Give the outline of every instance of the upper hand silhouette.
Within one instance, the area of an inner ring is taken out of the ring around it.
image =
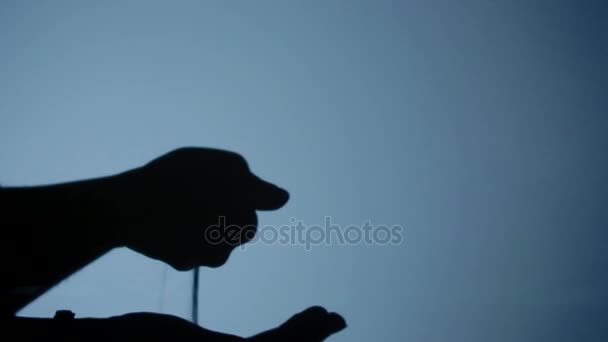
[[[257,224],[256,210],[272,210],[280,208],[287,202],[289,195],[286,191],[257,177],[250,171],[244,158],[236,153],[208,148],[180,148],[158,158],[141,167],[122,173],[114,178],[113,198],[117,208],[120,228],[116,234],[121,244],[147,256],[164,261],[179,270],[186,270],[198,266],[216,267],[224,264],[235,247],[250,240],[255,233]]]

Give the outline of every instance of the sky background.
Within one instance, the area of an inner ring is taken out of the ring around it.
[[[274,326],[308,306],[319,304],[343,314],[350,326],[330,341],[608,341],[608,156],[607,152],[608,10],[604,1],[337,1],[88,1],[42,1],[4,0],[0,1],[0,182],[4,185],[38,185],[107,175],[133,168],[180,146],[207,146],[233,150],[244,155],[255,173],[291,191],[290,203],[280,211],[260,213],[260,225],[284,225],[293,217],[307,225],[322,224],[326,215],[339,225],[370,223],[404,226],[403,244],[395,246],[312,246],[251,245],[244,251],[235,251],[225,267],[201,270],[200,321],[207,328],[247,336]],[[135,311],[161,311],[189,318],[192,273],[180,273],[128,250],[115,250],[47,293],[20,313],[27,316],[52,316],[57,309],[71,309],[79,316],[109,316]]]

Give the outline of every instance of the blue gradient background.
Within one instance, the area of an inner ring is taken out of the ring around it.
[[[608,341],[608,196],[607,109],[608,11],[604,1],[68,1],[0,1],[0,182],[5,185],[33,185],[101,176],[136,167],[173,148],[188,145],[221,147],[244,154],[257,174],[289,189],[293,198],[281,211],[260,214],[261,224],[287,224],[292,216],[309,224],[321,224],[327,214],[338,224],[398,224],[404,226],[404,244],[397,246],[318,246],[307,252],[303,246],[255,245],[233,254],[227,266],[201,270],[200,323],[211,329],[247,335],[272,327],[301,309],[318,303],[345,315],[350,327],[330,341]],[[56,309],[69,308],[81,316],[107,316],[133,311],[161,311],[189,317],[191,273],[179,273],[127,250],[116,250],[61,284],[20,313],[29,316],[51,316]]]

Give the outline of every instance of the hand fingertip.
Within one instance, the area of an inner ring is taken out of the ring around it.
[[[275,210],[280,208],[284,206],[288,201],[290,197],[289,192],[272,184],[268,184],[265,188],[259,189],[256,193],[254,203],[255,208],[258,210]]]
[[[330,312],[332,313],[329,313],[329,319],[331,323],[331,326],[337,331],[339,331],[347,327],[347,324],[344,318],[340,315],[334,312]]]

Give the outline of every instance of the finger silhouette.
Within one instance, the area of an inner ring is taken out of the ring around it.
[[[324,308],[320,306],[313,306],[295,315],[284,324],[283,328],[294,341],[322,341],[331,335],[342,330],[347,326],[343,317],[334,312],[329,312]]]
[[[248,183],[248,193],[249,201],[254,209],[259,210],[275,210],[280,208],[286,204],[289,198],[289,193],[285,190],[271,183],[265,181],[255,175],[252,174]]]

